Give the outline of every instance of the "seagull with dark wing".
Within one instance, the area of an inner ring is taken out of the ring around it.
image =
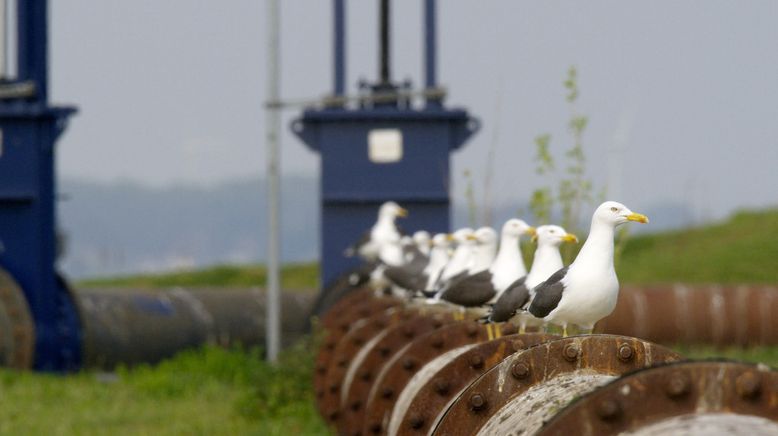
[[[567,326],[573,324],[591,333],[596,322],[610,314],[615,308],[618,296],[619,286],[613,262],[615,227],[630,221],[648,224],[648,218],[644,215],[633,212],[623,204],[609,200],[599,206],[593,214],[589,235],[573,263],[567,267],[560,270],[534,288],[535,296],[529,307],[529,313],[548,322],[563,326],[563,336],[567,336]]]
[[[467,274],[463,277],[452,280],[438,293],[437,298],[450,303],[466,307],[481,306],[494,297],[496,291],[492,283],[493,273],[489,270],[495,258],[497,249],[497,234],[491,227],[481,227],[470,238],[475,240],[474,254],[467,268]]]
[[[369,262],[378,260],[381,251],[382,245],[388,242],[397,243],[402,235],[395,221],[399,217],[406,217],[408,213],[407,210],[401,207],[396,202],[390,201],[382,204],[379,209],[376,223],[362,237],[356,244],[346,249],[344,254],[349,257],[353,256],[357,254]]]
[[[534,296],[533,288],[548,278],[555,272],[563,267],[562,258],[558,247],[564,242],[578,242],[577,237],[565,231],[562,227],[554,225],[544,225],[538,227],[532,239],[537,242],[537,246],[529,273],[511,284],[502,294],[494,305],[489,320],[495,322],[502,322],[507,321],[515,315],[518,311],[527,306]],[[532,322],[530,314],[520,314],[519,325],[519,333],[525,333],[528,322]]]

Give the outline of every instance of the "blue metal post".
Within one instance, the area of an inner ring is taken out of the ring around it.
[[[425,87],[429,89],[437,87],[436,80],[436,9],[435,0],[425,0],[424,9],[424,28],[425,36],[424,40],[425,68]]]
[[[49,107],[47,97],[47,0],[27,0],[17,2],[17,56],[18,74],[15,81],[31,83],[35,89],[32,93],[0,99],[0,131],[2,135],[0,158],[0,265],[10,273],[22,288],[34,319],[36,336],[34,368],[41,370],[69,370],[79,367],[81,358],[80,327],[76,307],[65,282],[58,274],[55,267],[57,248],[56,234],[55,142],[64,129],[69,116],[75,112],[74,107]],[[5,83],[0,86],[13,86],[15,83]]]
[[[345,92],[345,79],[346,81],[345,66],[346,57],[345,48],[345,0],[334,0],[334,6],[333,10],[334,18],[333,22],[334,28],[334,69],[333,73],[334,77],[334,94],[341,97]]]

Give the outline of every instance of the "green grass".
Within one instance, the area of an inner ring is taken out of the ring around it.
[[[739,212],[725,222],[697,228],[630,237],[619,260],[617,271],[621,282],[638,284],[675,282],[732,284],[737,283],[778,283],[778,270],[775,260],[778,256],[778,208],[772,210]]]
[[[120,370],[111,377],[89,372],[64,377],[52,375],[0,370],[0,434],[44,434],[157,435],[206,434],[307,435],[328,434],[328,430],[315,410],[311,385],[314,346],[308,340],[282,354],[279,365],[272,366],[262,361],[258,351],[225,350],[213,347],[184,352],[155,366],[143,366],[128,370]]]
[[[235,287],[265,286],[267,278],[265,266],[255,265],[244,266],[230,265],[220,265],[199,270],[187,271],[179,271],[161,274],[143,275],[137,275],[109,278],[100,278],[81,281],[77,285],[81,287],[124,287],[147,288],[161,288],[177,286],[200,287],[214,286]],[[318,278],[319,272],[318,263],[287,264],[282,267],[281,276],[282,287],[286,290],[314,289],[318,288]]]

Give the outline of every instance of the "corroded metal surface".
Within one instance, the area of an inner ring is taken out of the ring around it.
[[[345,399],[341,404],[343,418],[338,421],[338,427],[341,434],[350,435],[361,434],[363,425],[364,413],[364,405],[367,401],[369,393],[376,376],[395,353],[397,353],[405,347],[416,337],[421,336],[455,321],[453,314],[444,312],[432,314],[416,311],[415,315],[403,323],[390,328],[370,347],[366,346],[364,359],[353,369],[354,376],[350,384],[346,387],[347,391]]]
[[[385,298],[376,298],[370,296],[360,299],[353,304],[342,307],[338,303],[338,307],[332,307],[339,312],[340,318],[332,317],[338,321],[329,323],[330,327],[323,331],[324,337],[316,358],[314,378],[313,377],[314,390],[317,400],[317,405],[321,411],[321,401],[324,397],[326,389],[326,379],[327,371],[333,358],[335,349],[340,341],[349,331],[352,327],[359,324],[359,320],[367,318],[399,304],[397,300]]]
[[[20,369],[28,369],[32,367],[34,356],[35,332],[35,326],[23,292],[17,283],[4,269],[0,268],[0,365]]]
[[[538,334],[517,334],[506,336],[477,345],[441,367],[433,376],[425,380],[403,414],[397,429],[398,435],[424,435],[434,428],[453,400],[473,381],[507,357],[512,354],[548,340],[558,338],[554,335]]]
[[[364,425],[362,434],[378,434],[386,432],[390,417],[398,396],[415,374],[423,367],[437,357],[446,352],[465,345],[481,343],[517,332],[512,324],[481,324],[471,320],[467,320],[447,325],[414,340],[401,351],[392,356],[391,360],[382,369],[371,388],[366,406]]]
[[[594,387],[612,377],[659,363],[679,360],[680,356],[666,348],[634,338],[608,335],[584,335],[549,341],[509,356],[474,382],[461,393],[445,414],[433,434],[444,435],[476,434],[487,426],[493,434],[522,433],[531,434],[541,426],[544,418],[553,415],[558,407],[572,400],[577,393]],[[552,381],[562,376],[574,396],[566,397],[565,383],[560,384]],[[500,425],[510,421],[506,417],[518,418],[521,427]],[[556,396],[548,396],[538,389],[546,384]],[[519,409],[526,413],[522,416],[515,416]],[[525,396],[528,392],[532,394],[531,398]]]
[[[329,329],[333,328],[342,322],[345,311],[353,311],[356,305],[363,305],[366,301],[374,299],[374,292],[368,288],[362,288],[351,291],[339,300],[318,320],[317,327],[323,329]]]
[[[626,286],[621,289],[616,309],[613,313],[598,324],[596,331],[642,338],[656,343],[705,343],[727,345],[778,345],[778,318],[773,315],[778,312],[778,286],[744,285],[740,286],[694,285],[673,284],[641,287]]]
[[[573,434],[584,436],[626,434],[640,435],[715,434],[715,430],[737,435],[775,434],[778,429],[778,373],[764,366],[729,362],[704,361],[700,362],[682,362],[646,369],[624,376],[584,396],[560,412],[542,428],[540,434],[566,436]]]
[[[397,324],[412,317],[412,313],[401,307],[393,306],[383,310],[367,318],[360,319],[354,322],[349,330],[337,343],[332,353],[333,358],[329,362],[326,368],[322,373],[322,367],[317,367],[317,373],[321,373],[324,379],[323,385],[324,389],[316,392],[317,398],[321,413],[331,423],[336,422],[340,415],[341,391],[350,364],[364,347],[389,326]]]

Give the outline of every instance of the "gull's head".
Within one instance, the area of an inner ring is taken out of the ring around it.
[[[416,231],[413,235],[413,240],[417,247],[428,247],[432,246],[431,239],[429,232],[422,230]]]
[[[564,242],[578,243],[577,237],[573,234],[566,232],[564,228],[556,225],[545,225],[537,227],[536,234],[533,238],[538,244],[538,246],[553,246],[558,247]]]
[[[408,215],[408,211],[400,206],[396,202],[390,201],[382,204],[379,210],[379,217],[392,218],[401,217],[405,217]]]
[[[437,248],[446,249],[450,247],[451,242],[449,239],[451,235],[444,233],[438,233],[432,238],[431,243],[433,248]]]
[[[451,236],[451,241],[452,241],[459,245],[469,244],[473,244],[475,241],[474,233],[473,229],[469,228],[463,228],[454,232]]]
[[[497,235],[494,229],[490,227],[482,227],[473,232],[470,238],[472,240],[478,245],[482,245],[497,244]]]
[[[518,237],[522,235],[527,235],[534,236],[536,229],[528,224],[524,221],[520,219],[514,218],[509,220],[503,225],[501,233],[503,237],[511,236]]]
[[[631,221],[642,223],[648,223],[649,221],[645,215],[633,212],[629,208],[622,204],[614,201],[606,201],[599,206],[595,211],[592,219],[615,226]]]
[[[405,235],[400,238],[400,243],[403,248],[407,248],[413,245],[414,245],[414,241],[412,237],[410,236]]]

